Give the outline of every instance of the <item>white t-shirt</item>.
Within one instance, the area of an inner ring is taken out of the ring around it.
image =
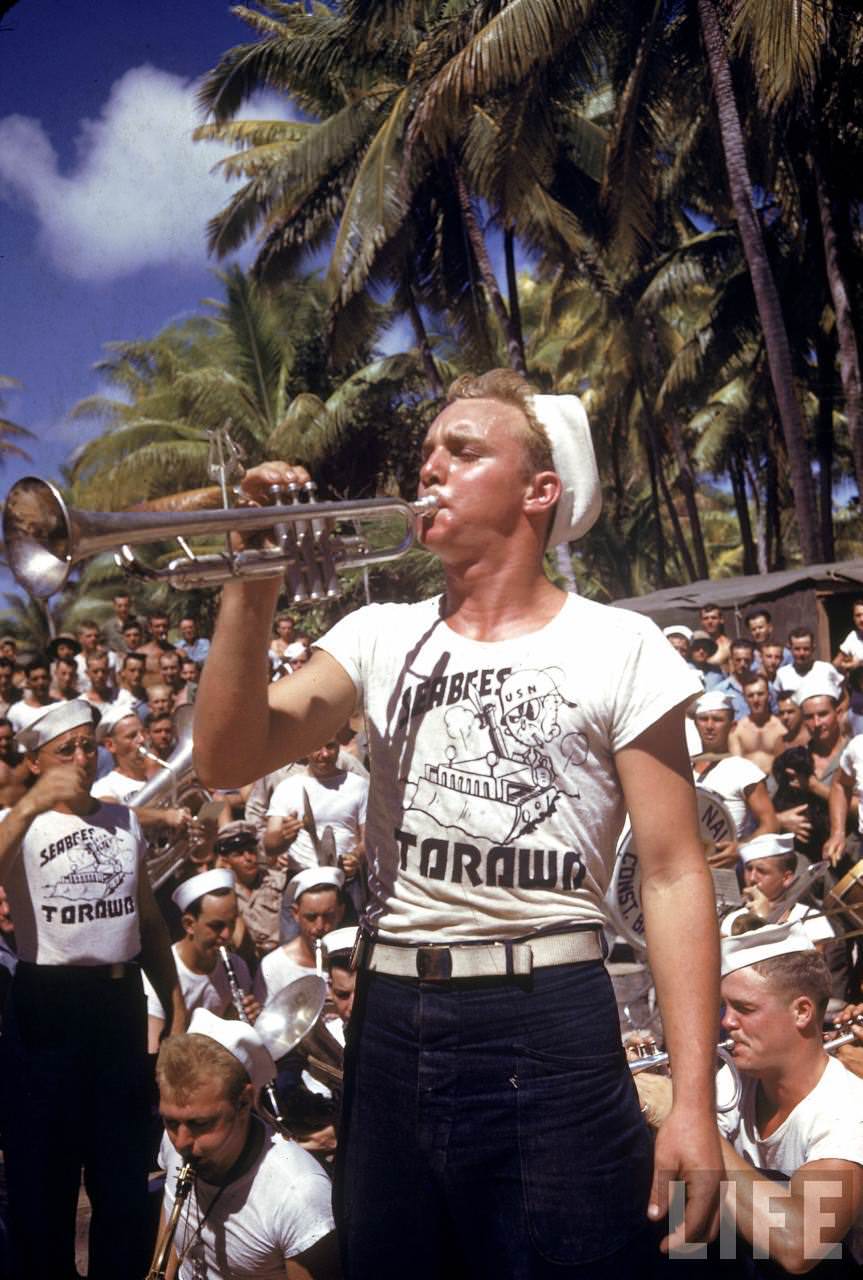
[[[141,860],[146,848],[136,816],[127,808],[119,805],[100,805],[95,813],[82,817],[53,810],[35,817],[22,841],[20,856],[14,858],[4,880],[14,921],[18,954],[25,961],[47,965],[92,965],[129,961],[137,955],[141,946],[137,894]]]
[[[438,598],[411,605],[370,605],[341,620],[317,645],[337,659],[354,683],[367,718],[372,779],[366,834],[372,904],[369,914],[384,940],[409,942],[518,937],[546,929],[604,921],[602,905],[624,816],[624,801],[613,756],[666,713],[699,693],[700,681],[649,619],[570,595],[555,618],[538,631],[491,644],[461,637],[441,618]]]
[[[184,1259],[179,1270],[180,1280],[194,1280],[197,1275],[230,1277],[234,1280],[285,1280],[285,1261],[303,1253],[334,1230],[329,1179],[312,1156],[295,1143],[266,1130],[262,1153],[246,1174],[221,1189],[198,1178],[192,1188],[177,1229],[174,1243],[179,1257]],[[166,1217],[171,1211],[180,1158],[165,1134],[158,1159],[166,1173],[164,1207]],[[196,1257],[204,1266],[196,1271]]]
[[[739,756],[728,756],[717,763],[705,774],[699,784],[718,795],[724,802],[735,825],[736,839],[740,840],[753,831],[757,825],[750,814],[746,801],[746,794],[749,788],[766,780],[766,773],[750,760]]]
[[[366,823],[369,784],[366,780],[354,773],[340,771],[328,778],[317,778],[305,771],[284,778],[276,787],[271,798],[267,816],[285,817],[294,812],[302,818],[304,814],[304,790],[308,796],[319,839],[327,825],[332,828],[337,854],[350,853],[356,846],[360,827]],[[311,835],[303,827],[288,848],[290,866],[295,869],[317,866],[317,857]]]
[[[52,700],[49,704],[32,706],[22,698],[9,707],[6,716],[16,734],[25,728],[44,712],[49,705],[58,705],[56,700]]]
[[[301,966],[288,957],[284,946],[279,946],[262,958],[258,974],[263,988],[262,1003],[270,1000],[297,978],[317,973],[314,966]]]
[[[863,733],[851,739],[840,755],[839,766],[852,779],[855,792],[863,803]],[[861,802],[858,812],[858,829],[863,834],[863,804]]]
[[[767,1139],[760,1136],[756,1122],[757,1079],[742,1072],[742,1096],[737,1108],[717,1117],[720,1130],[741,1156],[755,1168],[779,1172],[789,1177],[805,1164],[824,1159],[846,1160],[863,1166],[863,1081],[848,1070],[836,1059],[828,1058],[824,1072],[815,1087],[801,1100],[782,1124]],[[863,1260],[863,1222],[859,1217],[851,1233],[851,1250],[856,1259]]]
[[[844,654],[859,662],[863,662],[863,635],[855,629],[848,633],[848,634],[839,646],[840,651]]]
[[[832,682],[836,689],[838,695],[844,679],[832,664],[821,660],[815,660],[809,672],[802,675],[797,672],[793,665],[779,666],[773,685],[777,692],[796,692],[805,678],[810,675],[818,675]]]
[[[98,799],[103,799],[110,797],[119,803],[126,804],[140,791],[146,786],[146,780],[133,779],[115,768],[94,783],[91,789],[91,795]]]
[[[805,932],[813,944],[835,938],[835,932],[826,917],[815,909],[798,902],[793,905],[788,916],[789,922],[798,922],[802,924]],[[727,914],[720,922],[720,935],[729,938],[732,934],[732,925],[736,919],[748,913],[749,907],[745,906]]]
[[[205,1008],[221,1018],[232,1003],[233,999],[224,963],[219,956],[212,972],[208,974],[199,974],[188,968],[180,957],[179,942],[173,944],[172,948],[183,998],[187,1011],[191,1014],[196,1008]],[[260,1001],[262,986],[257,981],[253,984],[247,965],[239,955],[232,955],[232,961],[241,990],[245,993],[253,992]],[[148,1014],[165,1019],[165,1011],[147,975],[143,974],[143,983],[147,1000]]]

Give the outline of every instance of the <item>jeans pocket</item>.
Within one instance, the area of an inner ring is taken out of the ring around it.
[[[630,1073],[619,1051],[562,1063],[532,1054],[521,1059],[518,1071],[518,1133],[522,1183],[530,1234],[534,1247],[548,1262],[571,1266],[589,1262],[617,1251],[644,1228],[652,1170],[652,1143],[640,1111]]]

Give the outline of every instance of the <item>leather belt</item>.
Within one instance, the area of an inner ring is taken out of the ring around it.
[[[599,930],[593,928],[557,934],[538,935],[528,939],[487,942],[401,946],[384,943],[362,935],[358,939],[353,966],[388,975],[423,981],[443,981],[476,978],[528,976],[534,969],[603,959],[604,952]]]
[[[139,966],[131,962],[117,962],[109,964],[83,965],[45,965],[19,960],[17,969],[28,972],[50,981],[74,983],[100,979],[121,980],[133,973],[139,973]]]

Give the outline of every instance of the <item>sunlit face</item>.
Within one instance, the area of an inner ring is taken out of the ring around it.
[[[732,713],[730,709],[701,712],[695,715],[695,722],[702,741],[703,751],[713,753],[723,753],[727,751],[728,741],[732,720]]]
[[[31,692],[36,699],[47,699],[51,683],[49,670],[46,666],[32,669],[27,676],[27,684]]]
[[[247,887],[254,887],[258,872],[258,852],[256,844],[251,843],[248,847],[241,849],[234,849],[220,856],[234,873],[238,882]]]
[[[148,726],[148,733],[150,742],[155,752],[164,758],[170,751],[174,743],[174,732],[172,719],[166,717],[155,722],[151,720]]]
[[[796,1040],[796,1011],[802,996],[791,999],[772,991],[768,980],[748,966],[730,974],[721,982],[721,995],[726,1007],[721,1022],[723,1030],[734,1042],[733,1055],[735,1066],[756,1076],[787,1065],[789,1049]]]
[[[764,614],[760,614],[748,621],[748,628],[752,639],[756,644],[761,645],[768,641],[772,633],[773,629],[772,624]]]
[[[701,610],[700,616],[702,628],[709,636],[714,637],[721,632],[723,621],[722,612],[718,609],[711,609],[707,610]]]
[[[140,658],[127,658],[123,664],[122,673],[122,681],[125,687],[130,690],[140,689],[145,669],[145,660]]]
[[[731,673],[738,678],[751,669],[752,659],[752,650],[747,647],[732,646],[730,657],[730,661]]]
[[[233,936],[238,914],[237,897],[232,889],[223,894],[205,894],[202,901],[200,912],[197,918],[188,912],[183,914],[182,922],[187,938],[191,941],[194,951],[205,965],[219,946],[228,946]]]
[[[107,688],[110,683],[110,667],[107,655],[100,655],[88,659],[86,666],[88,676],[93,687],[98,692]]]
[[[136,714],[130,714],[119,721],[105,737],[105,744],[114,756],[117,766],[126,767],[140,760],[140,748],[146,747],[146,736],[142,723]]]
[[[840,730],[839,718],[836,703],[829,696],[809,697],[803,703],[801,708],[804,723],[809,732],[811,742],[813,746],[829,745],[837,740]]]
[[[122,625],[130,615],[131,604],[129,595],[116,595],[113,599],[113,606],[116,619]]]
[[[791,637],[790,646],[794,667],[800,671],[808,670],[814,660],[814,644],[811,636]]]
[[[193,660],[186,659],[181,661],[180,666],[180,676],[181,680],[187,683],[196,683],[199,675],[197,665]]]
[[[292,910],[298,925],[300,934],[303,938],[309,950],[314,950],[314,943],[340,925],[344,914],[344,906],[339,902],[338,891],[334,888],[315,889],[309,890],[302,894],[298,903],[293,903]]]
[[[762,663],[763,668],[768,679],[772,682],[782,662],[783,656],[783,646],[778,644],[764,644],[760,650]]]
[[[753,860],[745,864],[743,873],[744,883],[748,886],[755,886],[772,902],[781,896],[784,890],[794,880],[794,872],[781,870],[782,858],[773,856]]]
[[[686,637],[679,633],[670,633],[667,638],[672,647],[680,653],[682,657],[687,658],[689,653],[689,644]]]
[[[802,725],[803,719],[801,710],[792,697],[779,698],[777,714],[784,727],[787,735],[794,735]]]
[[[760,679],[751,682],[744,686],[744,697],[751,715],[758,719],[766,714],[769,704],[769,696],[767,682]]]
[[[198,1173],[205,1181],[216,1182],[230,1171],[239,1158],[245,1146],[254,1091],[251,1082],[235,1104],[226,1097],[224,1084],[220,1079],[208,1078],[202,1080],[183,1096],[182,1102],[163,1086],[160,1092],[160,1111],[169,1139],[184,1163],[193,1162]]]
[[[65,731],[39,749],[31,759],[30,768],[37,774],[49,773],[53,769],[75,765],[81,768],[81,796],[88,794],[96,777],[97,767],[97,746],[94,728],[88,724]]]
[[[419,494],[436,494],[440,504],[437,512],[421,521],[420,540],[446,558],[458,561],[465,554],[475,556],[479,547],[488,545],[491,535],[506,538],[515,531],[523,517],[524,499],[535,490],[523,438],[524,418],[519,408],[490,399],[457,400],[443,410],[429,429],[422,448]]]
[[[180,633],[184,641],[191,644],[195,641],[197,634],[197,627],[194,619],[189,618],[185,618],[180,621],[179,627]]]
[[[149,618],[149,626],[150,634],[153,640],[161,642],[166,640],[168,632],[168,618],[165,616],[157,615]]]
[[[147,699],[152,715],[170,714],[172,709],[173,697],[170,689],[163,685],[154,685],[149,689]]]
[[[174,686],[180,682],[180,662],[179,655],[175,653],[168,653],[162,655],[159,660],[160,673],[163,681],[167,684]]]
[[[98,647],[100,640],[100,634],[98,628],[81,627],[78,632],[79,640],[82,649],[85,653],[94,651]]]
[[[345,1025],[349,1022],[353,1007],[356,981],[356,972],[339,966],[331,969],[331,999],[337,1014]]]
[[[55,665],[55,674],[54,681],[57,691],[64,695],[74,692],[77,675],[77,667],[73,661],[58,659]]]
[[[279,639],[286,643],[290,642],[293,636],[294,628],[294,623],[292,619],[288,617],[283,617],[276,620],[276,633]]]
[[[128,651],[137,651],[141,646],[143,642],[143,633],[141,627],[136,624],[124,629],[123,634],[124,642]]]
[[[319,778],[332,776],[337,771],[337,762],[339,750],[339,743],[334,739],[310,753],[308,760],[308,770],[314,776]]]

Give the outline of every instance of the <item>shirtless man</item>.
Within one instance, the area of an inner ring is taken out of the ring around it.
[[[742,680],[744,697],[749,709],[748,715],[737,721],[732,727],[729,739],[729,753],[750,759],[768,774],[776,754],[784,747],[785,725],[770,711],[768,682],[763,674],[753,673]]]
[[[162,610],[154,610],[146,617],[151,637],[148,641],[137,646],[136,651],[142,653],[146,659],[146,670],[144,681],[146,687],[163,683],[159,662],[162,654],[174,651],[174,647],[168,639],[169,622],[167,614]]]
[[[18,753],[13,744],[14,733],[13,726],[4,716],[0,721],[0,807],[10,808],[25,794],[30,777],[30,772],[26,756]]]
[[[786,750],[793,747],[809,745],[809,731],[804,723],[801,709],[791,692],[779,692],[777,700],[777,710],[776,715],[783,725],[785,732],[784,738],[779,750]]]
[[[723,616],[722,612],[718,605],[710,603],[703,606],[700,611],[700,617],[701,627],[714,642],[717,646],[716,651],[708,660],[711,666],[727,670],[731,654],[731,641],[725,632]]]

